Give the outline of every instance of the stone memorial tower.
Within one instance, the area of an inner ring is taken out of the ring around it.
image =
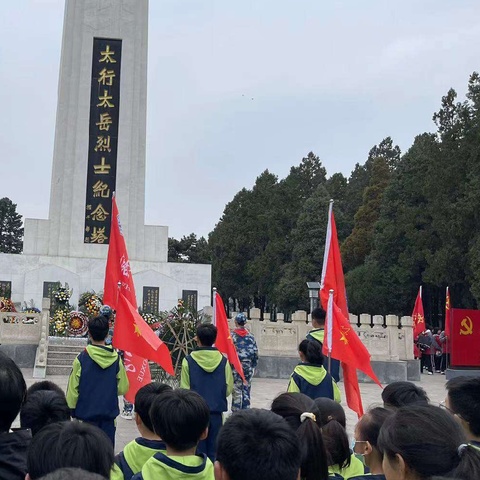
[[[210,304],[211,266],[204,265],[167,263],[168,227],[145,225],[145,172],[147,87],[148,0],[66,0],[59,82],[49,215],[49,219],[25,219],[24,255],[0,255],[0,282],[10,282],[13,301],[33,300],[39,305],[49,282],[67,282],[74,291],[74,301],[81,292],[93,289],[102,291],[110,228],[112,195],[115,191],[137,291],[138,303],[142,306],[142,294],[155,304],[154,308],[166,309],[174,306],[178,298],[185,298],[198,308]]]

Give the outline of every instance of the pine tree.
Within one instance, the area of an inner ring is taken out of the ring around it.
[[[12,202],[9,198],[5,197],[0,200],[0,253],[12,253],[17,254],[22,253],[23,247],[23,236],[24,230],[22,226],[22,216],[16,212],[17,205]]]

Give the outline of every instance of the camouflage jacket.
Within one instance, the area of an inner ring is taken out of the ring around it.
[[[244,328],[240,328],[233,331],[231,335],[234,343],[237,350],[238,356],[244,368],[256,368],[258,360],[258,350],[256,342],[254,337],[249,331]]]

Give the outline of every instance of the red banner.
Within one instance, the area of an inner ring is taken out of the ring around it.
[[[480,310],[451,309],[452,315],[452,323],[450,336],[451,342],[451,354],[450,365],[453,367],[480,367]]]

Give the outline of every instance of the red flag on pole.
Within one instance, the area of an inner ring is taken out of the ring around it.
[[[420,286],[419,289],[412,314],[414,325],[414,340],[416,340],[421,333],[425,331],[426,327],[425,322],[423,305],[422,300],[422,286]]]
[[[216,348],[222,353],[226,355],[230,363],[245,382],[242,364],[239,359],[235,346],[231,337],[227,319],[224,305],[220,295],[217,292],[214,288],[214,322],[217,328],[217,338],[215,344]]]
[[[132,276],[125,241],[122,233],[121,228],[115,194],[112,199],[112,208],[111,227],[105,277],[103,303],[110,306],[113,310],[117,310],[120,294],[123,294],[136,310],[137,304]],[[124,359],[125,367],[130,385],[129,390],[125,396],[128,401],[133,402],[137,391],[144,385],[151,382],[151,376],[148,361],[140,356],[125,349]],[[122,330],[122,323],[130,321],[123,314],[117,315],[115,322],[114,334],[112,342],[115,347],[118,348],[116,342],[116,334],[118,325]]]
[[[348,407],[355,411],[359,417],[363,415],[363,407],[356,369],[358,368],[373,379],[377,384],[381,385],[370,364],[370,354],[358,337],[357,332],[352,332],[349,322],[349,317],[343,271],[337,233],[333,211],[333,201],[330,202],[321,284],[320,295],[322,306],[327,312],[325,330],[325,341],[323,347],[324,354],[330,353],[332,358],[340,360],[343,372],[346,399]]]
[[[450,297],[449,288],[447,285],[446,290],[446,294],[445,315],[445,320],[444,331],[448,342],[451,332],[451,308]]]

